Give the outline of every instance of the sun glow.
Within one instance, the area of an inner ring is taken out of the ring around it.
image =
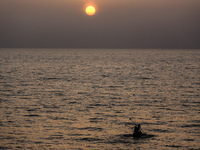
[[[94,15],[96,11],[95,7],[93,6],[87,6],[85,10],[86,14],[90,16]]]

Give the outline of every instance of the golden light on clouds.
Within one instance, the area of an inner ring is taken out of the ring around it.
[[[87,6],[85,10],[86,14],[90,16],[94,15],[96,11],[95,7],[93,6]]]

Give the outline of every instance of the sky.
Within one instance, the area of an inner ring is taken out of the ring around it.
[[[149,49],[147,48],[156,49],[158,48],[175,49],[179,48],[184,49],[200,49],[200,0],[0,0],[0,48],[118,48]],[[95,15],[89,16],[85,13],[85,7],[92,4],[96,9]]]

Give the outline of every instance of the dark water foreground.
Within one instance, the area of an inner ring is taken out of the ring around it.
[[[59,50],[53,49],[49,50],[39,49],[0,49],[0,149],[112,149],[200,149],[200,143],[200,51],[196,50]],[[131,137],[132,131],[127,125],[132,125],[129,118],[138,123],[142,123],[142,129],[151,136],[148,138],[135,138]]]

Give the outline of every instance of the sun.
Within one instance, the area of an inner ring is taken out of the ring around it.
[[[86,14],[90,16],[94,15],[96,11],[95,7],[93,6],[87,6],[85,10]]]

